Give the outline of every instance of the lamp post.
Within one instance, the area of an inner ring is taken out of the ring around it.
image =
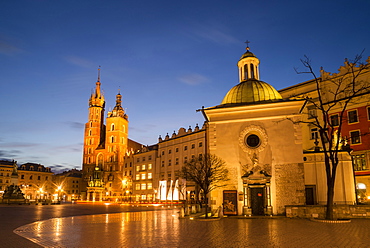
[[[127,179],[123,179],[122,182],[122,193],[121,202],[123,202],[124,192],[127,187]]]

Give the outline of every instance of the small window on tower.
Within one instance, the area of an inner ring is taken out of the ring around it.
[[[111,124],[111,131],[114,131],[115,129],[115,125],[113,124]]]

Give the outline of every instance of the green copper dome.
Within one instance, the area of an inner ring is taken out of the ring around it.
[[[224,98],[221,104],[238,104],[253,103],[270,102],[280,100],[282,99],[281,95],[269,84],[255,79],[249,79],[242,82],[230,89]]]

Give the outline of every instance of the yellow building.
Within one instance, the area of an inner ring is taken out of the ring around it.
[[[86,189],[86,187],[83,180],[82,179],[82,172],[81,170],[71,169],[73,170],[66,171],[62,173],[54,175],[53,178],[54,187],[53,198],[54,201],[66,201],[70,202],[71,201],[80,200],[81,198],[81,192]]]
[[[201,129],[197,123],[193,131],[190,126],[187,130],[184,128],[180,128],[176,134],[175,132],[170,136],[167,134],[164,139],[159,138],[158,149],[157,165],[155,169],[155,174],[154,185],[156,192],[156,199],[162,201],[171,201],[186,200],[190,201],[194,200],[194,195],[196,190],[194,183],[186,181],[180,177],[181,167],[187,162],[197,157],[205,155],[206,145],[205,138],[206,128],[204,125]]]
[[[14,184],[14,185],[18,185],[17,164],[17,162],[13,160],[14,161],[4,160],[0,160],[0,196],[2,196],[2,195],[6,189],[7,186]]]
[[[19,182],[18,184],[24,194],[25,198],[32,201],[37,200],[51,200],[54,192],[54,185],[52,179],[53,174],[50,168],[44,166],[40,164],[30,163],[26,163],[19,166],[18,171],[18,178]]]

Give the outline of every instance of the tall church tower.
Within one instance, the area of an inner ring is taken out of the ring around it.
[[[98,164],[98,158],[97,149],[104,149],[105,135],[104,117],[105,105],[105,100],[100,87],[101,86],[100,79],[100,67],[98,70],[98,78],[94,92],[91,95],[89,101],[89,108],[88,121],[85,125],[84,139],[83,160],[83,170],[84,180],[87,182],[90,178],[94,170],[95,166],[99,166],[101,170],[102,168],[103,162],[100,160]]]

